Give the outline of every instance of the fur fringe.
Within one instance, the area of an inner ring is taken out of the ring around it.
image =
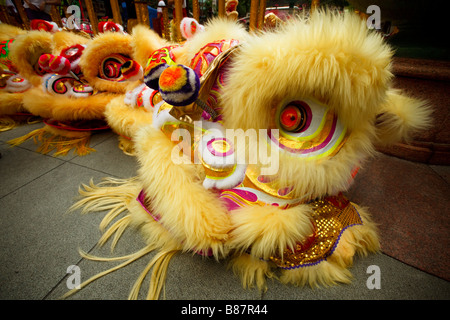
[[[243,254],[236,255],[231,261],[229,265],[232,269],[235,274],[240,277],[244,289],[247,288],[252,288],[256,286],[261,292],[267,292],[266,278],[272,278],[274,275],[273,271],[269,263],[245,253],[241,253]]]
[[[97,257],[80,251],[80,254],[83,258],[95,261],[105,261],[107,262],[121,260],[126,260],[126,261],[114,267],[97,274],[84,282],[80,284],[80,288],[76,288],[69,291],[62,296],[62,299],[66,299],[74,294],[79,290],[85,287],[96,280],[104,276],[122,268],[137,260],[141,258],[152,251],[156,248],[149,246],[147,246],[136,253],[125,256],[120,257],[110,258]]]
[[[96,185],[92,180],[88,185],[83,184],[79,190],[80,198],[69,210],[81,210],[82,214],[107,211],[100,224],[102,235],[98,242],[98,246],[104,246],[110,239],[112,252],[126,229],[130,227],[139,228],[146,242],[146,246],[137,252],[119,257],[99,257],[80,251],[81,257],[94,261],[124,261],[118,265],[96,275],[81,284],[81,288],[106,275],[122,268],[152,252],[157,251],[137,279],[130,292],[128,299],[137,299],[144,281],[148,274],[151,273],[147,299],[159,299],[165,283],[170,261],[177,252],[183,251],[183,245],[177,242],[168,231],[158,222],[154,221],[144,209],[137,203],[136,198],[142,187],[138,177],[127,179],[106,178]],[[380,248],[377,233],[377,228],[364,208],[359,207],[354,204],[364,224],[350,227],[344,231],[337,246],[332,255],[325,260],[314,265],[290,270],[279,270],[272,262],[263,260],[245,252],[237,251],[230,261],[229,267],[236,275],[240,277],[244,288],[252,288],[256,286],[261,292],[267,291],[267,279],[276,278],[282,283],[297,286],[309,285],[311,287],[326,286],[351,282],[352,274],[349,268],[352,264],[355,254],[366,255],[370,252],[377,252]],[[67,298],[78,290],[74,289],[66,293],[62,298]]]
[[[46,127],[34,130],[23,136],[7,141],[12,146],[17,146],[32,138],[35,144],[41,143],[37,150],[37,152],[45,154],[55,151],[54,156],[66,156],[72,149],[78,156],[83,156],[95,151],[95,149],[89,147],[90,138],[90,134],[82,134],[78,137],[68,137],[60,135],[56,135],[51,132]]]
[[[133,226],[131,221],[139,216],[137,209],[134,205],[136,197],[140,189],[139,180],[136,178],[124,179],[106,178],[96,185],[91,180],[89,185],[82,185],[79,190],[81,198],[68,210],[73,211],[81,208],[81,213],[108,211],[100,223],[100,228],[102,235],[98,242],[98,246],[104,246],[112,237],[111,250],[112,252],[126,228]],[[80,251],[81,257],[94,261],[125,261],[114,267],[95,275],[80,285],[81,288],[106,275],[122,268],[154,251],[159,250],[147,265],[135,282],[130,292],[128,299],[137,299],[143,282],[152,269],[147,299],[152,300],[158,299],[164,286],[169,263],[174,254],[181,250],[164,236],[159,226],[157,222],[152,222],[155,229],[147,230],[147,245],[142,249],[132,254],[120,257],[103,258]],[[65,294],[62,298],[68,298],[80,289],[73,289]],[[138,226],[142,223],[134,221],[134,226]],[[140,218],[149,216],[145,214]]]
[[[153,268],[153,270],[150,281],[150,285],[149,290],[147,296],[147,300],[156,300],[159,298],[161,291],[164,286],[165,281],[167,273],[168,265],[172,257],[177,251],[162,251],[157,254],[149,263],[140,276],[133,287],[128,298],[130,300],[137,300],[140,289],[142,283],[149,271]]]
[[[387,98],[385,102],[381,107],[380,113],[377,118],[376,124],[377,134],[377,144],[380,146],[387,146],[392,145],[398,142],[403,142],[410,143],[412,139],[417,132],[424,131],[430,128],[433,123],[433,114],[434,110],[428,101],[423,100],[410,97],[400,90],[396,89],[390,89],[387,94]]]
[[[0,132],[3,132],[11,130],[15,128],[24,124],[34,124],[42,121],[41,120],[41,119],[37,117],[33,116],[23,116],[7,115],[3,115],[5,116],[0,116]]]
[[[1,116],[0,119],[0,132],[4,132],[15,128],[19,126],[21,124],[10,116]]]

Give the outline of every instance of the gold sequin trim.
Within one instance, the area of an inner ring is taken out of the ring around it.
[[[333,253],[337,245],[344,230],[351,226],[363,224],[355,206],[341,194],[337,196],[329,197],[311,202],[314,212],[312,217],[315,228],[315,233],[308,238],[304,243],[298,243],[293,251],[287,248],[283,253],[283,257],[277,256],[270,257],[270,260],[274,262],[278,267],[285,269],[293,269],[317,264],[324,260]]]

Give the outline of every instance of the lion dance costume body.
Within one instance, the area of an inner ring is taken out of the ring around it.
[[[130,114],[145,104],[152,115],[151,124],[138,126],[131,134],[140,167],[137,178],[121,180],[109,178],[97,184],[84,185],[80,191],[82,198],[73,207],[84,212],[108,211],[102,223],[101,245],[114,236],[113,247],[125,228],[134,227],[141,231],[148,246],[124,258],[123,266],[154,250],[158,251],[136,283],[129,298],[136,298],[143,278],[153,268],[148,299],[158,299],[170,258],[177,252],[193,252],[218,259],[227,258],[245,287],[266,288],[266,277],[275,277],[287,284],[316,286],[350,282],[351,274],[348,269],[357,253],[363,255],[380,250],[377,230],[366,209],[350,201],[344,195],[360,166],[375,153],[375,145],[392,143],[407,138],[415,130],[423,129],[429,124],[430,110],[425,103],[409,98],[391,87],[392,74],[390,68],[393,51],[356,16],[317,12],[307,18],[294,19],[278,29],[259,34],[249,34],[233,21],[216,19],[205,25],[205,30],[179,46],[155,48],[144,68],[141,90],[148,93],[127,98],[122,105],[130,107]],[[254,135],[253,143],[239,144],[239,132],[248,137]],[[83,253],[86,258],[97,258]]]

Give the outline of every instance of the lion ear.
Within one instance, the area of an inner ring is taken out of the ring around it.
[[[379,146],[388,146],[402,141],[407,143],[411,140],[412,136],[415,132],[426,130],[432,126],[432,107],[425,101],[413,98],[406,95],[399,90],[393,90],[388,91],[386,101],[382,106],[375,123],[378,142]]]
[[[65,49],[74,45],[86,45],[92,40],[83,35],[68,31],[59,31],[61,32],[54,33],[52,41],[53,49],[53,54],[58,55]]]
[[[53,36],[51,33],[43,31],[32,31],[18,36],[12,44],[10,49],[11,59],[21,75],[29,81],[34,86],[38,86],[41,84],[42,76],[45,72],[39,68],[38,60],[42,54],[51,54],[53,50]]]

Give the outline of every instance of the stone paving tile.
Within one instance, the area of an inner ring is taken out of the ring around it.
[[[61,165],[10,193],[0,200],[1,215],[0,220],[0,255],[2,262],[0,266],[0,299],[43,299],[66,274],[67,267],[80,260],[77,250],[79,245],[90,248],[94,246],[99,235],[98,227],[99,219],[95,217],[87,220],[79,219],[78,215],[66,213],[76,196],[79,185],[79,179],[85,180],[99,176],[99,172],[67,163]],[[47,161],[53,159],[39,154],[39,159]],[[77,172],[75,180],[72,172]],[[42,165],[42,161],[37,162]]]

